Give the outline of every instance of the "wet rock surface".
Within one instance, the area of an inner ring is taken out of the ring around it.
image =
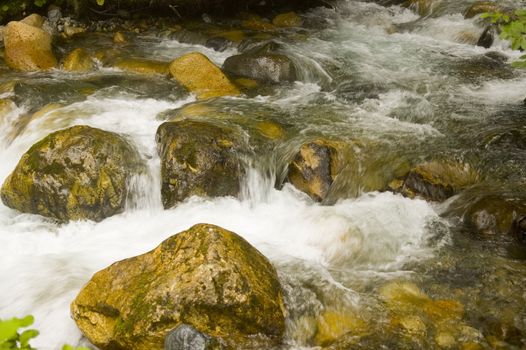
[[[10,22],[6,27],[4,31],[5,59],[7,65],[13,69],[24,71],[34,71],[51,69],[57,66],[57,59],[52,51],[51,42],[51,36],[40,28],[21,22]]]
[[[300,149],[289,166],[288,175],[288,181],[301,191],[306,192],[314,201],[323,201],[328,195],[331,186],[341,169],[341,165],[338,158],[338,153],[341,146],[336,142],[332,142],[324,140],[318,140],[302,145]]]
[[[297,75],[295,66],[293,62],[290,58],[283,54],[278,53],[273,49],[274,45],[272,43],[253,48],[241,54],[229,57],[225,61],[222,68],[228,73],[235,76],[245,77],[258,80],[264,82],[272,83],[289,82],[293,81],[297,79]]]
[[[240,189],[240,184],[244,171],[241,162],[241,157],[243,150],[243,143],[233,130],[205,122],[186,120],[164,123],[158,128],[156,137],[157,141],[158,152],[161,159],[162,197],[164,207],[169,208],[193,195],[206,196],[238,196]]]
[[[281,288],[274,268],[266,258],[241,237],[234,233],[213,225],[199,224],[166,240],[155,249],[145,254],[118,262],[98,272],[84,287],[71,305],[72,316],[85,336],[100,349],[153,349],[162,348],[164,344],[186,344],[191,347],[176,347],[176,349],[213,349],[206,346],[207,337],[213,337],[231,347],[269,347],[280,343],[285,329],[284,306]],[[183,323],[192,326],[198,333],[189,331],[188,327],[175,329]]]
[[[204,99],[223,96],[236,95],[241,94],[238,89],[223,73],[220,69],[216,66],[204,55],[200,53],[190,53],[176,59],[170,64],[169,69],[171,76],[182,85],[190,92],[196,94],[199,99]]]
[[[86,126],[75,126],[49,135],[34,145],[23,155],[15,169],[2,185],[1,197],[4,204],[21,212],[38,214],[63,221],[87,219],[97,221],[122,212],[125,206],[127,194],[127,184],[131,176],[142,168],[139,154],[126,140],[119,135]]]

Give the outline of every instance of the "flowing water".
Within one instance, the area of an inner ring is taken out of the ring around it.
[[[20,74],[1,68],[0,83],[20,82],[15,92],[5,92],[0,97],[14,99],[18,106],[0,119],[0,181],[5,179],[31,144],[53,131],[80,123],[127,135],[136,145],[150,168],[148,174],[134,179],[126,212],[99,222],[73,222],[61,225],[39,216],[19,213],[0,204],[0,318],[33,314],[41,334],[33,343],[40,349],[58,349],[63,343],[88,344],[69,315],[69,304],[93,273],[116,261],[148,251],[168,237],[199,222],[214,223],[241,235],[268,257],[276,267],[285,291],[288,311],[286,345],[289,349],[311,348],[320,342],[320,319],[328,309],[343,315],[336,328],[359,322],[365,336],[359,348],[436,348],[447,333],[454,338],[451,348],[469,348],[524,348],[526,344],[526,269],[524,249],[507,236],[480,238],[464,227],[458,214],[450,214],[452,207],[462,208],[477,196],[492,193],[519,200],[526,199],[526,109],[522,101],[526,96],[526,74],[505,64],[519,55],[498,39],[489,50],[472,44],[484,29],[476,19],[463,19],[462,12],[472,1],[441,1],[430,16],[423,18],[399,6],[385,7],[372,3],[348,1],[303,13],[305,28],[279,31],[274,37],[301,68],[300,81],[263,90],[249,96],[196,102],[213,111],[208,118],[236,127],[254,147],[254,156],[246,158],[247,170],[241,198],[192,198],[170,210],[163,210],[160,197],[159,159],[156,152],[155,131],[172,110],[197,101],[168,79],[133,75],[105,67],[87,74],[72,74],[57,70],[47,73]],[[316,203],[284,181],[287,164],[301,144],[316,137],[336,138],[355,144],[358,157],[354,167],[347,171],[328,206]],[[377,190],[412,164],[439,157],[470,163],[485,179],[473,189],[441,205]],[[382,287],[393,281],[415,283],[433,300],[452,300],[465,310],[445,327],[430,316],[422,332],[397,333],[394,319],[382,296]],[[168,61],[190,51],[201,51],[218,64],[238,51],[234,46],[221,53],[197,44],[182,43],[153,30],[135,35],[120,54]],[[111,47],[111,34],[86,35],[58,46],[64,52],[74,47]],[[254,125],[269,121],[282,126],[286,138],[264,144]],[[30,117],[45,105],[44,111]]]

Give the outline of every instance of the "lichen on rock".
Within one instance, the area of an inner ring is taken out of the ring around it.
[[[135,148],[119,135],[86,126],[75,126],[51,134],[35,144],[23,155],[15,169],[2,185],[1,198],[5,205],[23,212],[38,214],[63,221],[88,219],[98,221],[123,211],[125,206],[128,180],[135,173],[142,171],[141,159]]]

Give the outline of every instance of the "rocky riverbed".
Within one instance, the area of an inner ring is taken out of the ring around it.
[[[194,345],[184,349],[381,349],[523,349],[526,345],[526,105],[526,72],[509,65],[520,56],[480,14],[495,9],[508,12],[526,5],[519,1],[484,2],[439,0],[369,2],[345,1],[317,4],[230,8],[228,12],[207,8],[175,14],[159,13],[137,16],[115,11],[111,2],[88,19],[53,5],[0,27],[3,51],[0,61],[0,191],[0,319],[33,314],[41,334],[33,343],[39,349],[57,349],[64,343],[109,349],[180,349],[183,343]]]

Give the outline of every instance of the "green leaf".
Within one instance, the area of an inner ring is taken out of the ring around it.
[[[33,338],[37,337],[39,334],[38,330],[30,329],[29,330],[25,330],[20,336],[19,342],[20,340],[20,345],[22,348],[27,347],[25,348],[31,349],[31,347],[29,345],[29,341]]]
[[[14,338],[18,338],[18,329],[21,328],[27,327],[33,324],[34,320],[33,316],[29,315],[21,319],[19,318],[13,318],[9,320],[0,320],[0,342],[3,341],[9,340]]]
[[[518,61],[512,62],[512,64],[511,65],[516,68],[524,68],[522,69],[526,68],[526,60],[522,60],[524,61]]]
[[[91,350],[90,348],[84,347],[80,346],[82,347],[75,347],[71,345],[67,344],[63,346],[61,350]]]
[[[99,6],[103,6],[105,1],[106,0],[96,0],[96,1]]]

